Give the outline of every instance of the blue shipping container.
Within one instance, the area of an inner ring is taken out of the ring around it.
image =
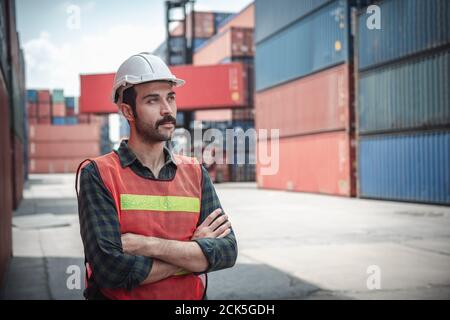
[[[233,13],[220,12],[216,12],[215,14],[214,12],[214,20],[216,33],[220,27],[228,21],[230,17],[234,15]]]
[[[435,48],[450,43],[450,1],[446,0],[386,0],[376,4],[380,7],[380,14],[381,30],[367,28],[367,20],[371,14],[363,12],[358,18],[359,68],[361,69],[380,64],[425,50]]]
[[[78,124],[78,118],[76,117],[66,117],[65,120],[66,125],[74,125]]]
[[[65,117],[53,117],[52,120],[52,124],[55,125],[66,125]]]
[[[66,108],[69,108],[74,109],[75,107],[75,98],[73,97],[65,97],[65,102]]]
[[[201,48],[208,39],[211,39],[209,38],[195,38],[194,41],[194,51],[195,51]]]
[[[450,204],[450,131],[438,131],[432,132],[392,135],[364,136],[360,137],[359,146],[359,188],[361,197],[435,203]]]
[[[177,53],[182,52],[185,50],[186,43],[186,39],[184,37],[178,36],[179,37],[174,37],[170,38],[170,42],[169,40],[170,46],[172,51]]]
[[[332,66],[349,60],[349,48],[348,43],[349,37],[348,14],[347,2],[339,0],[310,15],[272,37],[258,44],[256,48],[255,66],[256,82],[256,90],[260,91]]]
[[[371,133],[416,128],[450,125],[450,51],[440,53],[408,61],[404,63],[391,65],[364,73],[360,76],[359,85],[359,133]]]
[[[27,90],[27,101],[33,103],[37,103],[38,99],[38,91],[36,90]]]
[[[268,0],[255,0],[255,43],[259,43],[266,38],[274,34],[286,26],[307,15],[318,8],[331,1],[332,0],[284,0],[280,1]]]

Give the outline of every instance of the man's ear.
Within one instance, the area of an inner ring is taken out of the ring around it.
[[[122,104],[119,104],[119,108],[123,116],[129,121],[134,121],[134,116],[133,111],[130,105],[124,103],[120,103]]]

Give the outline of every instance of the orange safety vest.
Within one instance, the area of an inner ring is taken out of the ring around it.
[[[183,241],[190,241],[199,221],[202,187],[202,175],[201,168],[196,159],[173,154],[178,166],[174,178],[170,181],[146,179],[135,174],[130,167],[122,168],[118,155],[112,152],[106,155],[91,160],[96,164],[103,182],[113,197],[118,214],[121,234],[131,233],[167,239]],[[112,289],[100,288],[103,295],[110,299],[129,300],[199,300],[203,298],[205,293],[205,276],[188,273],[180,273],[157,282],[141,285],[131,290],[123,288]],[[87,262],[87,272],[89,278],[92,272]]]

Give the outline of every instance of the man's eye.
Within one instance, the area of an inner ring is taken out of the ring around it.
[[[159,100],[155,98],[153,99],[151,99],[147,102],[151,103],[155,103]]]
[[[168,99],[170,101],[174,101],[175,100],[175,96],[169,96]]]

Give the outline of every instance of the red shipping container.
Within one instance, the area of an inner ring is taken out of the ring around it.
[[[100,142],[100,126],[97,124],[81,124],[77,125],[63,126],[41,125],[29,125],[29,142],[70,142],[93,141]]]
[[[79,109],[79,113],[103,113],[105,114],[118,112],[118,108],[112,101],[112,90],[115,73],[109,73],[107,74],[100,74],[80,75],[80,88]]]
[[[254,120],[254,116],[255,110],[254,108],[243,108],[241,109],[233,109],[232,112],[232,119],[235,120]]]
[[[37,118],[38,116],[37,110],[38,111],[37,103],[33,103],[27,102],[27,117],[30,118]]]
[[[51,159],[58,158],[70,158],[95,157],[100,155],[100,143],[97,141],[91,141],[87,142],[29,142],[29,156],[34,159],[41,158]]]
[[[78,117],[78,122],[81,124],[89,124],[90,122],[90,115],[88,114],[79,114]]]
[[[79,165],[86,158],[80,158],[76,159],[73,158],[69,159],[30,159],[29,166],[29,172],[32,173],[75,173]]]
[[[195,65],[204,65],[217,64],[222,62],[226,59],[241,57],[254,57],[253,29],[245,28],[238,28],[234,27],[228,29],[222,33],[217,35],[195,52],[193,60]]]
[[[40,118],[51,117],[51,104],[49,103],[43,103],[39,102],[38,105],[38,117]]]
[[[6,269],[7,264],[12,254],[12,191],[12,159],[10,151],[11,149],[9,113],[10,113],[10,101],[5,81],[2,72],[0,72],[0,157],[0,240],[0,281]]]
[[[349,129],[351,120],[350,107],[349,69],[348,65],[342,65],[337,67],[260,92],[255,94],[255,124],[257,129],[280,129],[280,137],[291,136],[308,133],[314,133],[337,130]]]
[[[195,120],[200,121],[231,121],[232,119],[232,109],[219,109],[217,110],[206,110],[196,111],[195,114]]]
[[[74,108],[66,108],[65,112],[66,116],[70,117],[71,116],[76,116],[76,113]]]
[[[346,132],[334,132],[279,139],[279,157],[272,155],[270,140],[264,141],[258,141],[257,156],[257,178],[258,186],[262,188],[275,189],[346,196],[355,196],[354,142]],[[266,170],[270,167],[274,168],[275,174],[263,175],[262,169]],[[271,156],[272,165],[262,165],[267,162],[265,155]],[[275,170],[277,158],[278,158],[278,171]]]
[[[52,110],[52,116],[55,117],[65,117],[66,115],[66,107],[64,103],[53,103]]]
[[[243,80],[243,66],[239,63],[231,63],[227,64],[204,66],[196,66],[188,65],[171,67],[172,72],[179,78],[186,80],[185,86],[175,89],[177,93],[177,104],[178,110],[212,109],[213,108],[236,108],[245,106],[245,94],[246,86]]]
[[[21,201],[23,196],[24,182],[24,172],[25,168],[24,159],[24,146],[21,140],[13,134],[11,141],[13,148],[13,210],[17,209]]]
[[[245,106],[245,94],[246,86],[243,79],[243,66],[239,63],[231,63],[227,64],[206,66],[196,66],[188,65],[171,67],[172,72],[179,78],[186,80],[186,84],[183,87],[175,89],[177,93],[177,106],[179,111],[200,109],[223,108],[233,108]],[[81,75],[80,80],[81,93],[79,102],[80,104],[80,113],[95,113],[100,114],[115,113],[119,112],[117,106],[111,102],[111,92],[114,78],[114,74],[99,74],[95,75]]]
[[[48,104],[46,103],[50,104],[51,98],[50,91],[48,90],[39,90],[38,93],[38,101],[39,103]]]
[[[46,117],[44,118],[39,118],[37,119],[37,123],[41,125],[47,125],[51,124],[51,119],[50,117]]]
[[[208,38],[214,35],[215,29],[215,20],[214,13],[210,12],[200,12],[196,11],[195,14],[195,38]],[[181,36],[183,32],[183,25],[179,22],[171,32],[171,36]],[[186,35],[189,39],[191,36],[191,28],[192,30],[191,21],[192,17],[190,13],[186,18]]]

